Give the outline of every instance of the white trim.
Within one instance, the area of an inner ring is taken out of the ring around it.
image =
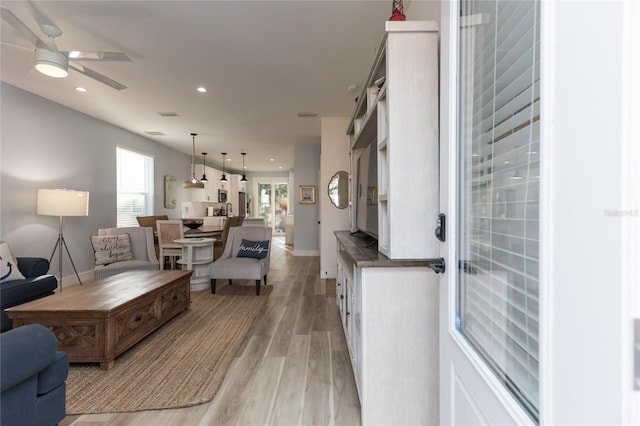
[[[555,10],[556,4],[552,2],[541,1],[540,66],[540,151],[539,155],[540,167],[540,210],[539,263],[540,269],[539,290],[539,424],[550,424],[553,411],[553,390],[549,387],[553,382],[553,357],[550,349],[553,339],[553,327],[554,319],[551,307],[552,295],[550,284],[553,280],[554,260],[552,239],[554,223],[550,201],[554,191],[551,161],[551,151],[549,147],[552,136],[552,121],[544,117],[553,117],[554,111],[553,93],[555,93],[553,73],[555,53]]]

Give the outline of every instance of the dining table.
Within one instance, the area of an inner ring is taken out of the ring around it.
[[[185,227],[184,233],[184,237],[187,238],[218,237],[220,237],[224,229],[224,226],[213,225],[205,226],[204,225],[197,228],[192,229]]]

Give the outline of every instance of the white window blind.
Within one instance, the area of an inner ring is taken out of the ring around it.
[[[117,227],[138,226],[136,217],[141,216],[154,215],[154,161],[153,157],[118,147],[117,148]]]
[[[459,235],[458,239],[457,328],[534,420],[538,422],[539,390],[538,380],[539,234],[539,29],[540,1],[484,1],[462,0],[460,4],[458,131],[458,150],[459,172],[458,189]]]

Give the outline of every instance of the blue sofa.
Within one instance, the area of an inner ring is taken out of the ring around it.
[[[0,320],[1,330],[3,332],[12,328],[12,321],[5,312],[5,309],[15,306],[53,294],[58,285],[55,275],[47,275],[49,268],[49,260],[38,257],[17,257],[16,259],[18,268],[25,278],[11,281],[4,281],[0,283],[0,306],[2,311]]]
[[[0,334],[0,418],[2,426],[19,425],[23,426],[32,425],[57,425],[66,415],[65,399],[66,395],[66,383],[69,367],[68,353],[57,351],[57,339],[49,329],[39,324],[28,324]]]

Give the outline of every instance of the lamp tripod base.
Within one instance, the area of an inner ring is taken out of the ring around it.
[[[64,238],[63,231],[63,218],[61,215],[60,220],[59,233],[58,238],[50,257],[49,262],[50,264],[56,251],[59,248],[58,256],[59,268],[58,272],[59,276],[58,281],[60,291],[62,291],[62,255],[63,257],[62,248],[64,247],[74,271],[80,285],[82,285],[80,278]]]

